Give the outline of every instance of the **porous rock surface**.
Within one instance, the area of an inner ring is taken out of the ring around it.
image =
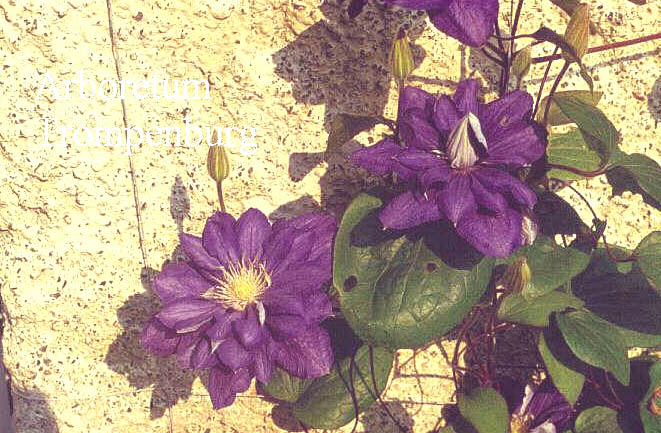
[[[232,174],[225,184],[227,209],[235,215],[256,206],[275,219],[323,207],[338,216],[356,191],[378,182],[346,161],[348,152],[378,140],[378,132],[364,133],[339,148],[325,149],[334,113],[394,116],[396,91],[388,70],[389,43],[399,27],[406,24],[415,43],[417,67],[412,82],[432,92],[450,92],[460,78],[471,75],[483,79],[486,99],[494,98],[494,70],[481,54],[463,48],[431,27],[422,13],[387,9],[372,1],[358,19],[350,21],[335,0],[318,3],[305,0],[69,0],[7,0],[0,5],[0,169],[0,281],[4,322],[3,356],[11,378],[14,423],[17,433],[40,432],[264,432],[297,427],[286,412],[261,398],[253,388],[228,408],[214,412],[199,374],[180,372],[172,359],[160,359],[147,354],[139,345],[140,326],[159,307],[148,281],[167,261],[179,259],[177,232],[200,233],[206,218],[217,208],[215,187],[205,173],[206,146],[133,148],[131,162],[124,148],[76,146],[69,135],[66,147],[44,147],[44,116],[71,127],[124,126],[121,100],[85,99],[74,93],[70,100],[55,100],[48,92],[37,100],[37,92],[47,72],[57,84],[74,79],[80,69],[92,81],[118,80],[116,66],[124,79],[209,80],[210,100],[169,100],[128,96],[124,102],[127,124],[145,129],[162,124],[183,127],[187,115],[192,125],[250,126],[256,129],[257,152],[248,157],[231,147]],[[653,42],[588,56],[585,61],[604,97],[600,104],[621,133],[624,151],[641,152],[661,162],[657,123],[661,118],[661,44]],[[452,401],[451,373],[436,343],[423,351],[402,350],[384,399],[393,415],[415,432],[430,432],[437,424],[443,403]],[[601,217],[613,220],[606,231],[610,241],[632,248],[651,230],[661,228],[661,213],[632,193],[614,198],[604,177],[576,183]],[[599,32],[591,45],[643,36],[661,27],[661,1],[649,1],[643,7],[619,0],[589,0]],[[534,31],[541,21],[561,32],[568,19],[548,1],[527,1],[522,16],[523,31]],[[378,432],[398,431],[382,409],[375,407],[362,416],[358,431]],[[535,91],[544,68],[537,65],[522,87]],[[574,68],[562,88],[587,88]],[[133,168],[143,232],[140,237],[130,162]],[[590,212],[572,194],[562,191],[590,222]],[[113,55],[109,26],[110,4],[117,60]],[[534,55],[550,54],[550,48],[535,47]],[[508,24],[509,7],[504,6],[502,25]],[[550,71],[553,79],[560,65]]]

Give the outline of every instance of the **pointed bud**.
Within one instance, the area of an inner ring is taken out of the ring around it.
[[[515,293],[520,293],[531,282],[531,271],[525,258],[518,258],[509,264],[502,278],[502,284],[508,292]]]
[[[407,78],[414,69],[414,64],[413,57],[410,46],[410,42],[405,30],[404,29],[400,29],[392,47],[391,54],[391,64],[394,77],[400,86],[404,84]]]
[[[589,14],[589,6],[582,2],[574,11],[568,24],[564,37],[567,43],[574,49],[576,56],[580,59],[584,56],[587,51],[589,40],[589,27],[590,23]]]
[[[224,146],[221,145],[209,146],[209,149],[207,163],[208,174],[218,183],[222,182],[226,178],[228,177],[230,169],[229,160]]]
[[[529,72],[531,65],[531,57],[532,48],[530,44],[522,49],[516,52],[512,65],[512,74],[520,80]]]
[[[474,135],[486,151],[487,143],[481,129],[480,120],[472,113],[470,112],[462,118],[454,129],[450,134],[446,148],[446,152],[452,168],[460,169],[464,169],[474,165],[478,158],[477,154],[470,139],[470,134],[469,127]]]

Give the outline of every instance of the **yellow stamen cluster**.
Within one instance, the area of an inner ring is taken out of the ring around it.
[[[263,264],[242,261],[240,264],[232,264],[222,268],[223,272],[223,276],[217,280],[217,285],[212,288],[204,294],[205,298],[216,300],[224,306],[238,311],[242,311],[250,304],[258,302],[265,291],[271,284],[271,279]]]

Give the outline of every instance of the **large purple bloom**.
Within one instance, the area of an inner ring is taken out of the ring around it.
[[[549,379],[543,381],[540,385],[534,388],[529,385],[526,386],[524,395],[521,403],[511,418],[511,424],[510,429],[511,433],[561,433],[565,431],[572,413],[571,405],[553,385]]]
[[[181,246],[192,262],[166,265],[154,281],[154,289],[163,302],[163,309],[145,325],[142,335],[143,347],[160,356],[176,354],[181,368],[210,369],[208,388],[215,409],[231,405],[237,393],[247,390],[253,377],[262,382],[268,382],[276,365],[297,377],[314,378],[328,373],[333,360],[329,337],[319,323],[331,315],[332,307],[328,297],[321,289],[331,276],[331,251],[336,225],[331,217],[321,214],[311,214],[275,222],[272,226],[260,211],[251,208],[237,220],[227,213],[216,212],[207,222],[201,238],[187,234],[180,235]]]
[[[380,213],[381,222],[388,228],[405,229],[445,217],[454,223],[458,234],[487,256],[506,257],[524,244],[533,242],[535,234],[534,220],[530,217],[537,197],[526,185],[508,173],[513,169],[532,164],[545,153],[545,144],[543,139],[529,120],[532,104],[531,95],[521,91],[514,91],[497,100],[485,105],[478,102],[479,83],[475,80],[466,80],[460,83],[453,98],[443,95],[436,97],[415,87],[405,87],[400,96],[398,123],[402,145],[388,138],[372,146],[355,152],[351,157],[354,163],[380,175],[396,174],[399,179],[411,181],[412,189],[395,198]]]
[[[483,46],[494,32],[499,10],[498,0],[385,0],[386,4],[419,10],[426,10],[432,23],[441,31],[465,44],[476,47]]]

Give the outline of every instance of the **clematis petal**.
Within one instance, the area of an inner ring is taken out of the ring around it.
[[[212,351],[211,345],[208,339],[204,338],[200,338],[193,348],[190,359],[191,367],[196,369],[213,367],[218,364],[218,360]]]
[[[460,82],[456,90],[453,100],[456,106],[458,113],[462,117],[470,113],[477,116],[479,107],[478,94],[480,87],[479,81],[475,79],[467,79],[461,82]]]
[[[399,176],[407,179],[411,173],[400,167],[395,158],[401,153],[403,149],[391,139],[384,139],[376,144],[356,151],[351,154],[350,159],[352,163],[369,171],[377,175],[383,176],[388,175],[394,172]]]
[[[211,320],[214,314],[219,308],[218,304],[214,302],[199,298],[182,298],[166,304],[160,312],[156,316],[164,325],[181,333],[190,332],[196,330],[205,323]]]
[[[208,290],[213,285],[185,262],[184,263],[169,264],[164,267],[161,273],[156,276],[153,281],[153,286],[154,290],[165,304],[174,300],[187,297],[196,297]]]
[[[424,223],[440,219],[441,215],[438,205],[433,196],[428,199],[423,196],[418,196],[410,191],[408,191],[396,197],[380,212],[379,217],[384,227],[395,229],[405,229],[417,226]]]
[[[314,378],[322,376],[328,373],[333,362],[333,355],[328,334],[322,327],[316,327],[308,330],[299,336],[280,343],[274,355],[277,364],[294,376],[302,378]]]
[[[385,0],[385,3],[392,6],[397,6],[417,10],[441,9],[446,7],[453,0]]]
[[[233,217],[227,213],[219,212],[215,212],[207,221],[204,228],[202,237],[205,250],[219,261],[221,265],[225,266],[238,260],[239,256],[239,248],[235,228],[236,223]]]
[[[276,339],[285,339],[297,336],[305,332],[304,321],[301,316],[295,315],[283,315],[271,316],[267,314],[266,324]]]
[[[512,202],[531,209],[536,203],[537,198],[534,192],[524,183],[504,171],[491,168],[480,168],[479,170],[475,170],[472,177],[477,180],[489,190],[503,194]]]
[[[399,122],[399,134],[406,146],[423,150],[435,150],[439,149],[441,136],[434,126],[430,118],[420,109],[415,108],[405,112]]]
[[[537,129],[529,124],[522,122],[518,122],[512,124],[503,130],[494,132],[488,131],[487,140],[489,144],[487,163],[494,164],[501,164],[513,167],[518,167],[531,164],[541,158],[545,152],[545,142],[543,136],[543,131]]]
[[[528,116],[532,110],[533,100],[531,95],[524,91],[516,90],[507,94],[500,98],[480,107],[479,116],[480,120],[485,131],[494,136],[499,136],[509,126],[515,123],[526,121]]]
[[[330,279],[331,273],[331,267],[329,263],[322,264],[318,262],[311,264],[306,261],[305,266],[301,266],[293,268],[291,267],[285,271],[281,272],[272,278],[272,288],[267,292],[265,296],[269,297],[269,293],[282,290],[288,293],[297,294],[311,290],[317,289]]]
[[[268,334],[265,336],[265,343],[254,352],[254,358],[255,366],[254,364],[255,376],[259,382],[266,383],[271,379],[274,369],[274,361],[272,360],[275,344]]]
[[[260,258],[262,251],[262,246],[265,241],[271,234],[271,226],[265,215],[257,209],[251,208],[242,214],[236,224],[236,230],[238,244],[242,259],[248,261],[252,261]]]
[[[507,207],[504,212],[496,215],[489,215],[476,211],[465,214],[462,217],[457,223],[456,229],[458,234],[468,241],[472,246],[485,255],[492,257],[505,257],[509,255],[521,246],[521,231],[522,219],[521,214]]]
[[[438,198],[439,207],[446,217],[456,225],[458,221],[462,219],[465,215],[476,211],[477,204],[470,188],[470,176],[460,173],[455,173],[439,193]]]
[[[176,352],[178,365],[183,369],[189,369],[193,368],[192,357],[196,346],[200,339],[200,335],[199,332],[193,332],[182,335],[180,339]]]
[[[217,368],[212,368],[209,376],[208,389],[214,410],[229,406],[234,402],[236,393],[232,391],[232,384],[234,373],[226,368],[219,367]]]
[[[165,326],[155,318],[152,318],[151,320],[145,323],[141,335],[141,343],[144,348],[153,353],[160,356],[169,356],[175,352],[181,336],[171,329]]]
[[[431,21],[438,29],[461,42],[474,47],[478,47],[485,44],[494,31],[499,7],[498,0],[452,0],[447,7],[438,9],[434,8],[429,8],[428,13]]]
[[[441,95],[437,100],[434,107],[434,123],[437,129],[446,135],[455,128],[461,117],[453,100],[446,95]]]
[[[398,121],[403,118],[404,113],[412,109],[419,109],[425,118],[428,112],[430,114],[434,104],[434,96],[431,94],[419,88],[412,86],[407,86],[401,91],[398,102]],[[439,0],[430,0],[438,2]],[[444,1],[448,0],[440,0]]]
[[[236,393],[245,392],[250,386],[251,381],[252,377],[248,368],[241,368],[234,372],[234,375],[231,382],[231,390]]]
[[[444,161],[442,163],[434,167],[423,172],[419,177],[420,182],[425,188],[429,189],[433,185],[439,182],[445,182],[449,180],[451,176],[452,171],[448,165]]]
[[[319,291],[310,295],[306,301],[306,308],[304,312],[305,319],[310,323],[318,324],[332,315],[332,305],[328,296],[324,293]]]
[[[219,360],[225,365],[234,371],[244,367],[249,367],[252,361],[252,356],[239,342],[232,338],[228,338],[222,342],[216,351]]]
[[[501,213],[509,206],[503,195],[490,189],[488,183],[481,183],[479,178],[476,176],[471,176],[470,179],[471,183],[470,187],[471,191],[480,210],[490,212],[496,214]]]
[[[239,319],[241,315],[239,312],[223,312],[214,314],[214,322],[206,331],[206,336],[211,340],[212,351],[215,351],[222,341],[229,337],[232,327],[232,322]]]
[[[233,326],[234,334],[241,345],[247,348],[252,348],[262,343],[264,338],[262,326],[259,323],[255,307],[251,306],[246,309],[245,317],[237,320],[233,322]]]
[[[429,152],[417,149],[407,149],[399,155],[396,160],[406,167],[416,172],[424,171],[436,168],[436,167],[445,165],[445,163],[439,156]]]
[[[186,255],[198,269],[212,273],[218,270],[221,265],[220,261],[215,257],[209,254],[203,245],[203,239],[183,232],[180,236],[180,243],[183,250]]]

